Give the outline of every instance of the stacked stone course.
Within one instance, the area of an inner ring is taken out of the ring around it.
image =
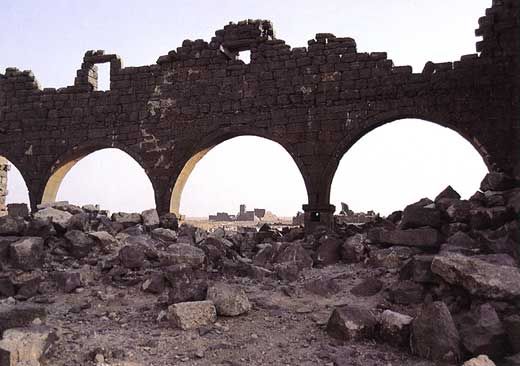
[[[72,87],[40,89],[32,72],[8,68],[0,78],[0,153],[14,163],[22,173],[28,186],[32,209],[42,200],[53,200],[53,188],[75,161],[96,150],[112,147],[125,151],[144,168],[153,185],[157,208],[161,213],[178,210],[177,201],[186,180],[197,161],[215,145],[236,136],[253,135],[267,138],[282,145],[294,160],[304,178],[309,200],[304,207],[306,223],[330,225],[334,208],[329,202],[332,179],[342,156],[355,142],[378,126],[401,118],[419,118],[449,127],[459,133],[474,145],[490,169],[520,175],[519,114],[520,116],[518,57],[520,46],[519,2],[512,0],[496,0],[480,21],[476,34],[483,37],[476,47],[479,54],[461,56],[460,61],[443,63],[428,62],[421,73],[413,73],[410,66],[395,66],[384,52],[358,53],[355,40],[322,33],[310,40],[307,48],[292,48],[282,40],[275,38],[272,23],[262,20],[250,20],[228,25],[217,31],[211,41],[187,40],[177,49],[159,57],[155,65],[124,68],[119,56],[98,51],[87,51]],[[97,67],[98,63],[110,63],[110,91],[97,91]],[[251,51],[251,62],[246,64],[237,57],[243,51]]]

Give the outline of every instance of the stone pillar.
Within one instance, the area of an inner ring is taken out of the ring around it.
[[[334,218],[335,206],[330,204],[326,205],[317,205],[305,204],[302,206],[304,213],[304,225],[306,233],[311,233],[319,226],[323,226],[332,230],[334,226]]]
[[[8,162],[4,157],[0,157],[0,216],[3,216],[7,214],[7,209],[6,200],[8,192],[7,187],[8,171],[10,170],[10,166]]]

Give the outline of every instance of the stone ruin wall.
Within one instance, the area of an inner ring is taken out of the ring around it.
[[[494,0],[493,5],[479,21],[477,53],[463,56],[457,62],[427,63],[421,72],[413,73],[411,66],[395,66],[385,52],[359,53],[354,39],[321,32],[308,42],[308,47],[292,48],[276,37],[270,21],[246,21],[225,26],[208,42],[201,40],[187,40],[178,48],[159,58],[154,66],[124,67],[119,56],[97,51],[86,52],[73,85],[60,89],[40,88],[32,72],[9,68],[0,77],[0,154],[8,158],[21,172],[27,184],[32,209],[39,203],[54,200],[62,178],[77,161],[91,152],[108,147],[120,148],[134,158],[145,169],[154,189],[158,212],[177,211],[183,187],[196,163],[214,146],[232,137],[250,135],[265,137],[282,145],[291,156],[303,176],[308,196],[304,209],[306,223],[331,225],[334,208],[330,203],[330,187],[340,159],[357,140],[383,124],[404,118],[419,118],[451,128],[472,143],[490,169],[520,176],[520,105],[519,100],[520,2],[516,0]],[[99,63],[110,63],[110,91],[97,91],[97,67]],[[237,58],[238,52],[251,51],[251,61],[248,65]]]

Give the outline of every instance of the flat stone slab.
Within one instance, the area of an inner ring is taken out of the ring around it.
[[[434,273],[442,277],[446,282],[463,287],[473,295],[480,296],[485,298],[501,300],[510,300],[520,298],[520,271],[514,267],[494,264],[472,257],[468,257],[458,254],[454,254],[450,256],[438,256],[434,257],[431,268]]]

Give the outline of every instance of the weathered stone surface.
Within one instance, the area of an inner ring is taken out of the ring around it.
[[[455,222],[466,223],[470,221],[471,212],[473,208],[472,202],[468,201],[457,201],[452,204],[446,209],[446,213],[448,216],[451,222]]]
[[[39,268],[43,265],[44,247],[44,242],[42,238],[36,237],[26,237],[10,245],[10,262],[15,267],[24,270],[30,270]]]
[[[105,231],[95,231],[97,232],[93,232],[89,233],[89,236],[93,239],[95,244],[105,253],[107,253],[111,252],[111,250],[117,246],[117,240],[109,233]]]
[[[204,251],[192,245],[183,243],[176,243],[168,246],[166,252],[161,254],[160,258],[160,262],[161,266],[166,266],[178,264],[182,264],[190,266],[194,268],[202,267],[205,261],[206,256]]]
[[[154,239],[159,240],[165,243],[172,243],[177,241],[178,236],[176,231],[170,229],[160,228],[156,228],[151,231],[151,237]]]
[[[447,307],[443,302],[438,301],[423,306],[417,317],[412,322],[411,344],[412,352],[421,357],[437,361],[457,362],[461,359],[460,342],[460,338],[457,329],[450,313]]]
[[[56,230],[50,219],[44,219],[46,220],[34,218],[28,222],[29,224],[25,235],[29,236],[42,237],[43,239],[47,239],[52,236],[56,235]]]
[[[407,246],[423,248],[433,248],[438,247],[441,241],[440,233],[436,229],[430,228],[422,228],[403,230],[389,230],[378,228],[369,231],[369,238],[373,241],[393,245]]]
[[[52,275],[58,287],[59,288],[66,293],[69,293],[73,291],[77,288],[82,286],[82,280],[80,272],[72,271],[65,272],[56,272]]]
[[[304,289],[316,295],[325,297],[329,297],[341,291],[341,289],[337,282],[334,278],[319,278],[314,280],[309,281],[304,284]]]
[[[461,198],[460,194],[457,192],[449,185],[436,197],[434,201],[437,203],[439,200],[444,199],[452,199],[457,200]]]
[[[217,318],[217,314],[216,309],[212,301],[208,301],[185,302],[171,305],[168,309],[168,318],[172,323],[175,326],[184,330],[194,329],[214,323]]]
[[[311,257],[307,251],[303,248],[301,244],[294,242],[296,243],[289,243],[286,247],[281,249],[279,253],[276,257],[275,262],[279,264],[284,263],[291,263],[295,265],[299,270],[312,267],[313,261]]]
[[[479,306],[473,311],[463,316],[459,322],[459,331],[463,347],[469,354],[476,355],[483,354],[488,355],[493,358],[499,359],[503,357],[507,350],[507,339],[505,330],[494,308],[489,304],[484,304]]]
[[[251,305],[247,296],[243,290],[224,283],[218,283],[209,287],[207,291],[207,300],[213,301],[218,315],[225,316],[237,316],[246,313],[251,310]]]
[[[486,355],[478,355],[480,356],[471,359],[465,362],[464,362],[463,366],[496,366],[494,362]]]
[[[520,271],[516,268],[508,266],[501,266],[492,264],[475,258],[462,256],[457,254],[449,256],[436,256],[432,262],[432,271],[443,278],[446,282],[463,287],[474,295],[492,299],[514,299],[520,297]]]
[[[367,256],[367,250],[365,242],[366,236],[362,234],[355,234],[355,235],[348,237],[343,244],[341,248],[341,256],[344,261],[348,263],[355,263],[363,261]]]
[[[38,292],[40,288],[41,283],[43,279],[42,273],[38,271],[34,271],[30,272],[26,272],[11,276],[11,281],[16,289],[18,297],[25,299],[35,296]]]
[[[184,264],[182,265],[173,265],[166,268],[165,267],[164,274],[171,287],[168,294],[168,300],[169,304],[192,301],[201,301],[206,299],[208,286],[206,280],[200,274],[193,270],[190,266]]]
[[[94,246],[94,240],[87,234],[79,230],[70,230],[65,233],[64,237],[67,241],[67,249],[71,256],[79,259],[88,256]]]
[[[142,218],[140,214],[136,213],[131,213],[120,212],[116,213],[113,213],[111,217],[112,221],[123,225],[126,227],[128,227],[143,223],[142,222]]]
[[[484,192],[487,191],[504,191],[515,187],[515,183],[514,179],[503,173],[495,172],[489,172],[482,181],[480,186],[480,190]]]
[[[24,234],[26,227],[25,222],[22,218],[18,217],[6,216],[0,216],[0,236],[20,236]]]
[[[429,283],[433,282],[433,273],[431,270],[431,265],[434,255],[415,255],[412,259],[407,262],[400,270],[400,279],[410,279],[415,282],[420,283]]]
[[[12,217],[17,217],[26,219],[29,218],[29,213],[30,215],[29,209],[26,203],[11,203],[7,205],[8,213],[8,215]]]
[[[160,216],[160,227],[167,229],[170,229],[176,231],[179,229],[178,219],[176,215],[173,213],[166,213]]]
[[[34,214],[34,218],[44,220],[50,220],[54,225],[57,229],[64,230],[68,229],[68,224],[69,220],[72,216],[72,214],[68,212],[59,210],[51,207],[49,207],[38,211]]]
[[[380,320],[380,324],[378,332],[378,338],[389,344],[399,347],[408,347],[409,345],[410,331],[413,318],[407,315],[398,313],[390,310],[385,310],[381,315]]]
[[[350,291],[353,295],[360,297],[368,297],[373,296],[377,294],[382,290],[383,286],[382,282],[376,278],[371,277],[364,280],[360,283],[352,288]]]
[[[499,366],[520,366],[520,353],[515,354],[515,355],[507,357],[503,360],[503,364]]]
[[[143,291],[157,294],[161,294],[164,291],[165,287],[165,279],[162,273],[157,272],[153,272],[145,282],[143,282],[142,289]]]
[[[421,252],[417,248],[400,246],[394,246],[389,248],[372,250],[370,252],[370,262],[373,266],[380,267],[384,267],[388,269],[399,269],[409,258]]]
[[[417,304],[422,302],[424,298],[424,290],[423,286],[419,284],[412,281],[406,280],[408,281],[399,281],[394,283],[390,286],[388,294],[389,296],[389,300],[394,303],[399,304],[407,305],[412,304]]]
[[[150,210],[146,210],[141,213],[142,221],[143,226],[149,229],[153,229],[158,227],[160,223],[159,216],[156,209],[148,209]]]
[[[435,228],[439,228],[441,224],[441,218],[440,211],[434,208],[423,207],[419,207],[412,205],[405,207],[403,212],[401,221],[400,226],[401,229],[408,229],[419,228],[425,226],[427,226]]]
[[[342,242],[339,238],[332,237],[326,236],[328,237],[322,237],[319,242],[320,244],[316,252],[316,264],[324,266],[335,264],[339,262],[341,258],[340,252],[341,250]]]
[[[0,304],[0,333],[3,333],[6,329],[29,326],[36,318],[43,320],[46,320],[47,313],[44,307],[26,304],[8,305]]]
[[[144,248],[140,245],[134,244],[132,245],[126,245],[119,250],[118,256],[122,266],[126,268],[133,269],[138,269],[142,267],[144,263],[145,257]]]
[[[17,328],[9,329],[3,332],[2,340],[0,340],[0,348],[10,351],[11,361],[10,365],[16,365],[20,366],[27,365],[40,365],[40,361],[49,347],[57,340],[57,335],[51,328],[44,326],[33,326],[26,328]]]
[[[343,340],[352,340],[369,339],[375,337],[376,328],[378,321],[377,314],[370,310],[359,307],[346,305],[341,307],[336,307],[333,311],[327,323],[326,330],[329,335],[335,338]]]
[[[504,325],[510,344],[512,348],[515,353],[520,353],[520,315],[516,314],[505,318],[504,321]]]

